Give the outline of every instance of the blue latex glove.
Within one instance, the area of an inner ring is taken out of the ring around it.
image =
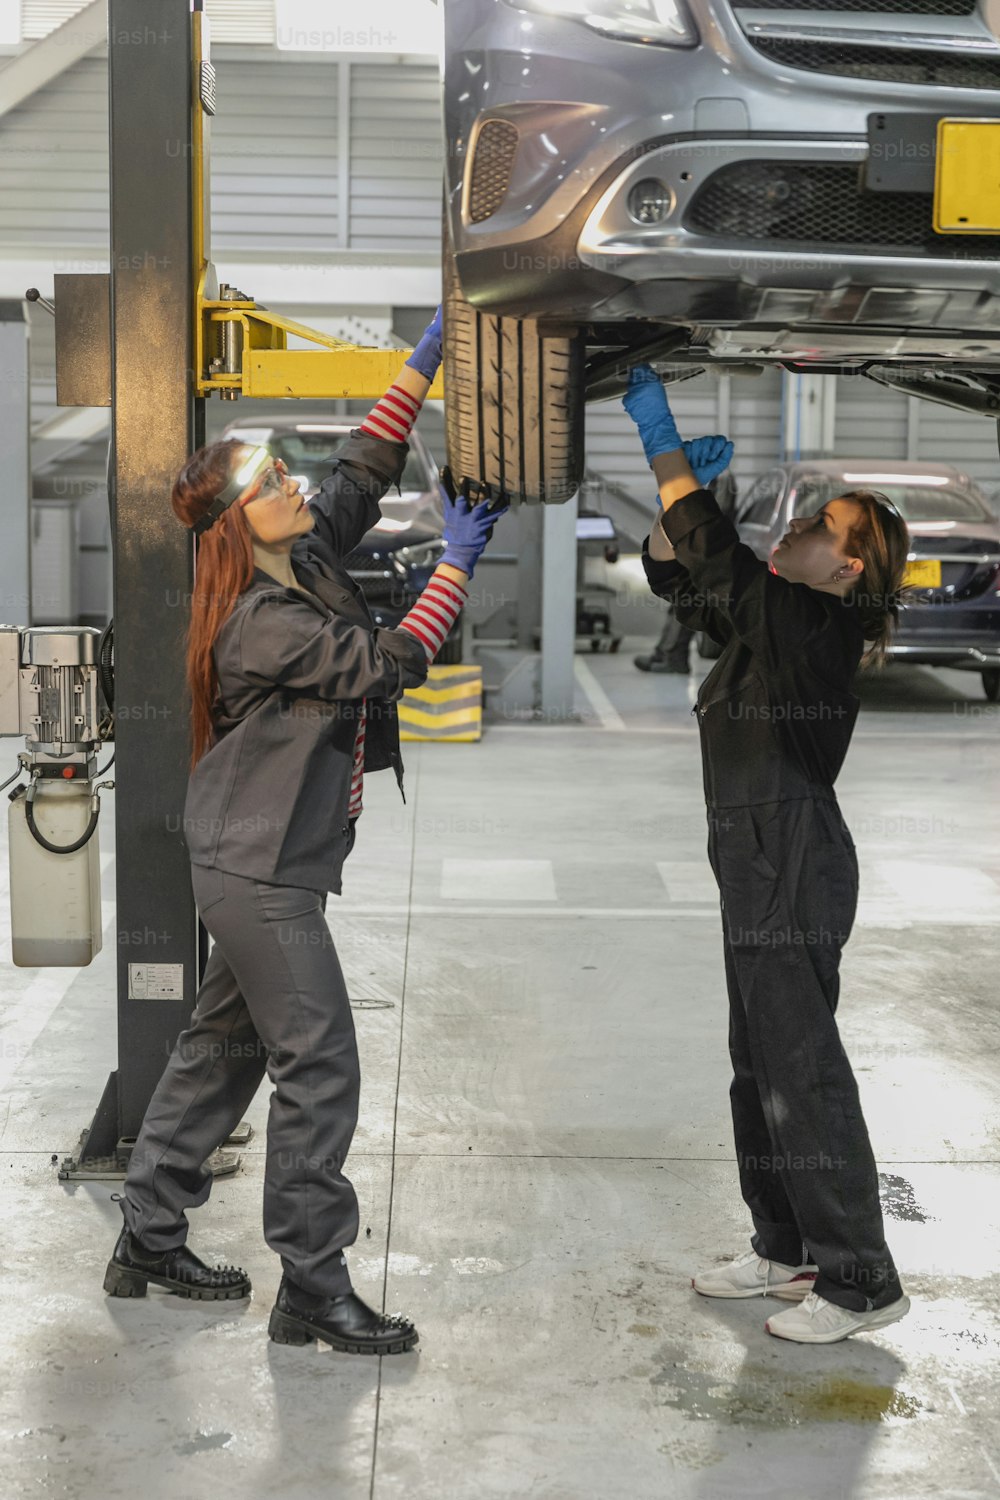
[[[443,501],[444,523],[443,534],[447,549],[438,562],[451,565],[465,572],[471,579],[476,564],[485,549],[497,520],[509,510],[509,503],[491,509],[486,502],[474,503],[459,494],[454,499],[446,494]]]
[[[405,364],[415,369],[429,380],[433,381],[442,359],[442,307],[438,306],[434,318],[427,328]]]
[[[628,390],[623,398],[623,405],[638,428],[647,461],[651,464],[655,455],[681,449],[682,442],[661,380],[648,364],[639,364],[630,369]]]
[[[722,435],[712,435],[682,442],[682,449],[695,477],[701,486],[705,487],[729,466],[734,450],[734,444]]]

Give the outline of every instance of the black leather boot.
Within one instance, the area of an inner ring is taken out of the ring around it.
[[[326,1299],[304,1292],[283,1276],[269,1322],[269,1337],[277,1343],[303,1345],[319,1339],[343,1353],[385,1355],[406,1352],[418,1342],[417,1329],[406,1318],[381,1314],[369,1307],[353,1290],[344,1295]]]
[[[145,1297],[149,1282],[181,1297],[199,1300],[227,1300],[247,1297],[251,1291],[251,1284],[244,1270],[230,1266],[210,1268],[185,1246],[158,1253],[144,1250],[124,1224],[104,1278],[104,1290],[114,1297]]]

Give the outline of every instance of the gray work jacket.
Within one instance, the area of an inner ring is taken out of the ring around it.
[[[394,701],[427,678],[427,660],[422,644],[406,631],[376,629],[360,587],[349,577],[342,560],[379,519],[379,500],[402,473],[408,446],[355,432],[338,449],[332,471],[309,506],[316,519],[313,531],[292,545],[292,572],[310,595],[282,586],[258,567],[212,647],[220,688],[213,711],[216,739],[190,775],[184,813],[184,834],[192,862],[273,883],[339,893],[349,835],[348,806],[359,711],[366,704],[365,771],[394,767],[401,789],[403,776]]]

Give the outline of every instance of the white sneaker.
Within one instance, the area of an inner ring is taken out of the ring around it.
[[[905,1295],[883,1308],[867,1312],[857,1312],[831,1303],[815,1293],[809,1293],[798,1307],[791,1308],[766,1320],[765,1327],[768,1332],[779,1337],[803,1343],[830,1343],[839,1341],[857,1332],[876,1330],[900,1319],[910,1310],[910,1300]]]
[[[702,1295],[723,1298],[745,1298],[755,1296],[774,1296],[790,1301],[799,1301],[811,1293],[819,1268],[810,1264],[794,1267],[760,1257],[753,1249],[729,1264],[701,1272],[692,1279],[691,1286]]]

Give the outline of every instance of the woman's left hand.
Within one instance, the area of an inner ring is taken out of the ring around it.
[[[489,542],[496,521],[508,512],[509,506],[505,501],[495,506],[484,501],[474,503],[460,494],[453,498],[446,493],[443,503],[444,524],[442,533],[447,547],[439,562],[464,571],[471,578],[476,564]]]
[[[439,305],[434,317],[411,354],[405,363],[433,382],[441,362],[443,351],[442,307]]]
[[[734,444],[723,435],[711,435],[683,442],[682,448],[692,471],[699,484],[705,487],[729,466],[734,452]]]

